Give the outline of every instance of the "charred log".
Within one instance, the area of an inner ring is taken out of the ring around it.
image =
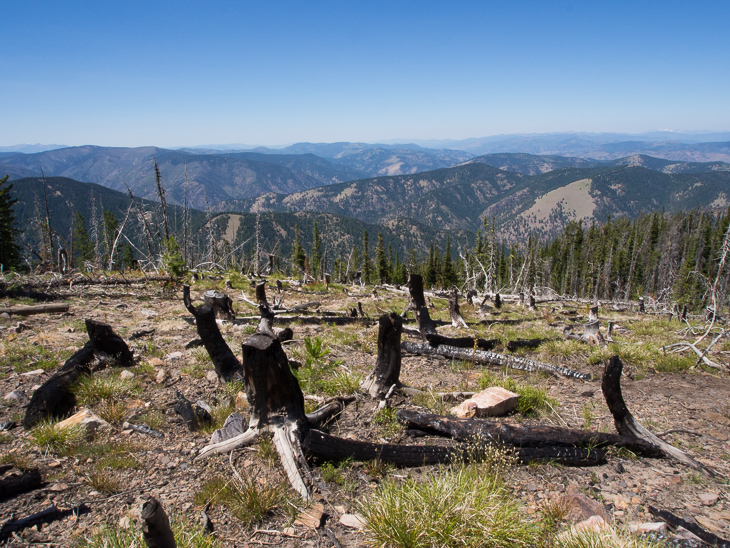
[[[730,548],[730,541],[721,538],[705,530],[700,527],[681,518],[666,510],[660,510],[652,506],[647,506],[650,513],[673,527],[683,527],[706,543],[711,546],[715,546],[719,548]]]
[[[429,334],[425,338],[431,346],[436,347],[443,345],[451,346],[458,348],[473,349],[476,347],[477,349],[486,351],[491,350],[500,344],[500,339],[491,339],[487,340],[479,338],[467,337],[448,337],[437,334]]]
[[[482,364],[494,365],[532,372],[543,371],[556,375],[583,380],[590,380],[590,375],[578,372],[568,368],[517,356],[507,355],[487,351],[459,348],[447,345],[441,345],[435,348],[428,344],[405,341],[401,343],[401,350],[414,354],[425,355],[439,355],[449,358]]]
[[[543,339],[535,338],[537,339],[519,339],[508,341],[507,346],[507,350],[511,351],[515,351],[522,348],[533,349],[537,348],[547,340]]]
[[[243,371],[242,366],[224,340],[216,322],[215,313],[212,307],[208,303],[195,308],[192,304],[189,285],[183,285],[183,298],[186,308],[195,318],[197,331],[214,365],[215,370],[219,378],[224,382],[241,379]]]
[[[436,335],[436,326],[430,316],[423,292],[423,280],[421,276],[416,274],[410,274],[408,284],[407,283],[418,328],[421,333],[424,340],[427,340],[427,335]]]
[[[376,364],[374,369],[362,383],[361,388],[375,398],[383,396],[391,386],[401,384],[399,379],[401,367],[401,352],[400,345],[402,330],[402,318],[394,313],[382,315],[379,319],[379,326],[377,347],[378,351]]]
[[[634,437],[542,425],[532,426],[513,425],[473,418],[463,419],[400,409],[397,413],[397,420],[408,428],[413,428],[449,437],[458,441],[467,442],[471,441],[495,443],[516,447],[534,447],[553,446],[595,448],[603,448],[608,446],[623,447],[643,456],[655,458],[660,458],[664,456],[660,449],[652,444]]]
[[[5,499],[12,498],[18,495],[35,489],[41,486],[42,482],[40,471],[36,468],[28,471],[22,471],[18,474],[12,474],[0,479],[0,499]]]
[[[615,426],[620,435],[633,436],[647,443],[657,446],[662,453],[664,457],[673,459],[695,469],[714,477],[714,472],[692,458],[684,452],[665,442],[649,431],[636,420],[628,409],[622,395],[620,383],[623,365],[618,356],[613,356],[608,362],[605,367],[602,380],[602,391],[608,407],[614,418]]]

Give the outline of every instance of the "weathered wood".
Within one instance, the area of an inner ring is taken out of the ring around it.
[[[12,498],[18,495],[35,489],[41,486],[42,482],[40,471],[36,468],[28,471],[22,471],[17,474],[11,474],[0,479],[0,499],[7,499]]]
[[[645,306],[645,300],[643,296],[638,298],[638,311],[641,315],[646,313]]]
[[[68,311],[70,305],[67,303],[55,304],[33,305],[22,306],[0,307],[0,313],[6,313],[10,315],[20,315],[24,316],[37,314],[50,313],[63,313]]]
[[[494,297],[493,301],[495,309],[501,309],[502,304],[502,300],[500,296],[499,292],[497,292]]]
[[[287,357],[278,339],[264,333],[255,333],[242,342],[243,374],[251,415],[248,423],[256,428],[268,424],[271,416],[280,415],[297,423],[302,429],[306,429],[307,422],[304,412],[304,397],[297,380],[291,371]]]
[[[683,527],[706,543],[711,546],[715,546],[719,548],[730,548],[730,541],[721,538],[701,528],[695,524],[687,521],[679,517],[668,511],[658,509],[652,506],[648,506],[647,508],[651,514],[675,528],[679,527]]]
[[[620,382],[623,366],[618,356],[614,356],[609,359],[605,367],[602,379],[602,391],[608,407],[614,418],[615,426],[620,435],[633,436],[648,443],[655,445],[665,457],[671,458],[692,468],[706,473],[713,477],[715,473],[682,451],[662,440],[648,430],[636,420],[628,409],[623,398]]]
[[[397,413],[397,420],[408,428],[412,428],[447,436],[462,442],[472,441],[498,443],[518,447],[564,446],[596,448],[611,446],[626,448],[642,456],[658,458],[664,456],[657,446],[631,436],[628,436],[542,425],[528,426],[493,422],[475,418],[461,419],[446,416],[401,409]]]
[[[223,293],[213,290],[209,290],[204,293],[204,303],[212,308],[216,319],[231,321],[235,318],[235,314],[232,308],[232,299]]]
[[[243,372],[242,366],[225,341],[216,322],[214,310],[210,305],[205,304],[198,307],[193,307],[190,295],[190,285],[183,285],[183,300],[188,311],[195,317],[196,329],[214,365],[215,370],[219,378],[224,382],[241,379]]]
[[[171,529],[168,517],[159,501],[152,496],[143,504],[140,516],[144,522],[142,527],[143,539],[149,548],[176,548],[176,544],[173,533]]]
[[[606,341],[600,331],[600,323],[598,319],[596,319],[586,323],[584,326],[584,330],[583,339],[590,344],[597,345],[605,345]]]
[[[317,430],[310,430],[303,442],[302,447],[307,455],[316,459],[338,461],[350,459],[358,461],[367,461],[376,460],[405,467],[414,467],[433,464],[468,461],[472,458],[480,459],[480,448],[472,444],[449,447],[430,445],[406,445],[375,443],[346,439],[329,435]],[[531,447],[511,449],[520,462],[553,462],[566,465],[585,466],[602,464],[605,460],[605,453],[601,450],[558,446],[553,447]]]
[[[401,367],[401,352],[400,345],[402,330],[402,318],[395,313],[383,314],[379,319],[379,326],[377,346],[378,350],[377,359],[374,369],[362,383],[361,389],[369,393],[372,398],[382,397],[394,383],[397,387],[401,384],[399,379]]]
[[[423,291],[423,280],[421,276],[416,274],[410,274],[407,286],[410,294],[417,326],[425,341],[428,334],[436,335],[436,325],[431,318],[426,303]]]
[[[453,327],[461,327],[468,328],[468,327],[460,312],[460,308],[458,302],[458,291],[455,289],[453,289],[448,299],[449,315],[450,313],[451,323]]]
[[[441,345],[435,348],[427,344],[404,341],[400,343],[402,350],[413,354],[426,355],[439,355],[449,358],[482,364],[496,365],[526,371],[544,371],[556,375],[583,380],[590,380],[591,376],[568,368],[517,356],[507,355],[487,351],[459,348],[447,345]]]

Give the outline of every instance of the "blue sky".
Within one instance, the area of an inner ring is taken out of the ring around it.
[[[232,143],[278,145],[296,142],[383,141],[394,139],[458,139],[499,134],[575,131],[641,132],[660,129],[730,131],[730,1],[588,1],[584,2],[472,1],[267,1],[249,2],[25,1],[1,0],[0,5],[0,146],[26,143],[93,144],[111,146],[187,146]]]

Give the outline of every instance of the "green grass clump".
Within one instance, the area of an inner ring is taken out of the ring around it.
[[[37,344],[30,344],[25,342],[8,341],[0,344],[0,357],[5,364],[11,366],[16,373],[21,373],[38,369],[48,370],[55,369],[60,364],[56,355],[49,349]]]
[[[78,400],[81,405],[92,406],[102,401],[119,401],[134,394],[138,391],[133,380],[123,379],[117,375],[109,374],[105,375],[82,375],[74,386],[73,391],[76,395]]]
[[[85,438],[83,426],[77,425],[64,428],[59,428],[57,422],[42,422],[30,432],[32,443],[42,451],[64,456],[70,454],[76,446],[82,444]]]
[[[662,541],[654,540],[649,538],[633,535],[628,532],[616,529],[609,526],[600,532],[589,531],[581,532],[569,531],[565,534],[557,536],[553,544],[553,548],[660,548],[668,545]]]
[[[380,436],[388,438],[392,437],[404,431],[404,427],[397,420],[397,411],[393,408],[385,407],[377,412],[373,417],[373,421],[377,427]]]
[[[77,539],[74,548],[143,548],[147,547],[140,530],[124,529],[115,524],[106,524],[97,531],[89,535]],[[214,535],[206,534],[194,520],[188,520],[170,511],[170,523],[175,539],[176,544],[178,548],[223,548],[221,543]]]
[[[478,547],[531,547],[539,544],[539,529],[519,512],[518,505],[497,476],[486,473],[478,466],[458,466],[451,469],[442,469],[420,482],[412,479],[404,482],[386,479],[375,493],[359,506],[366,524],[366,533],[372,546],[383,548]]]
[[[232,478],[216,476],[203,485],[200,492],[196,493],[194,500],[196,504],[203,504],[207,502],[224,506],[238,519],[245,525],[258,523],[278,509],[282,507],[288,498],[287,483],[282,477],[273,478],[269,475],[263,473],[256,467],[251,467],[244,470],[240,478]]]
[[[528,416],[543,411],[551,411],[560,404],[556,400],[548,397],[545,391],[534,387],[519,384],[510,377],[501,376],[497,376],[488,371],[484,371],[479,379],[479,387],[483,390],[492,386],[499,386],[520,395],[516,409],[516,412],[524,416]]]

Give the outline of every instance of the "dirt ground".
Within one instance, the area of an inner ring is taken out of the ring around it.
[[[0,337],[6,353],[0,356],[0,397],[19,391],[25,398],[0,400],[0,423],[22,420],[26,398],[55,371],[51,368],[36,373],[32,361],[19,369],[8,351],[13,346],[29,345],[50,350],[58,365],[89,340],[81,325],[85,318],[109,323],[134,352],[139,364],[132,371],[138,391],[125,400],[124,420],[134,423],[155,412],[165,418],[157,429],[165,435],[160,439],[124,428],[119,420],[105,436],[109,443],[129,442],[137,466],[112,471],[119,481],[115,492],[101,493],[90,484],[96,457],[59,456],[38,448],[21,425],[1,433],[0,454],[24,457],[40,468],[44,483],[40,489],[0,502],[1,521],[25,517],[54,505],[65,509],[84,503],[91,512],[20,532],[10,544],[40,543],[50,546],[71,546],[76,538],[90,534],[104,523],[135,526],[143,502],[153,495],[170,511],[199,524],[202,506],[193,499],[204,483],[216,475],[231,476],[231,469],[278,475],[278,466],[264,463],[255,446],[195,461],[196,453],[209,442],[210,435],[189,430],[173,409],[178,390],[191,400],[215,404],[227,392],[212,375],[198,366],[200,348],[186,349],[186,344],[198,338],[191,316],[183,306],[181,288],[152,283],[121,286],[93,285],[53,290],[59,301],[71,303],[68,313],[34,315],[0,320]],[[578,468],[545,464],[513,467],[507,481],[522,503],[525,516],[538,515],[545,502],[557,499],[572,483],[604,505],[619,525],[653,521],[647,507],[663,508],[724,538],[730,538],[730,385],[728,373],[697,368],[687,372],[656,372],[649,364],[642,368],[628,367],[621,384],[627,405],[636,418],[656,433],[674,430],[663,437],[717,473],[713,478],[668,460],[638,459],[613,451],[602,466]],[[369,463],[351,463],[342,469],[343,482],[324,482],[320,464],[313,464],[313,475],[320,483],[314,498],[323,504],[327,520],[319,530],[291,523],[303,509],[294,502],[255,525],[243,526],[226,508],[215,504],[208,512],[223,545],[333,546],[327,528],[343,547],[366,545],[366,533],[340,523],[341,515],[357,513],[359,505],[383,480]],[[286,347],[290,359],[302,360],[304,337],[321,337],[331,351],[326,360],[342,359],[342,366],[366,376],[375,363],[377,317],[384,311],[403,309],[404,298],[382,290],[377,297],[338,290],[317,294],[290,288],[282,294],[285,306],[320,300],[319,310],[344,312],[361,300],[371,324],[341,327],[342,339],[327,338],[329,326],[294,322],[295,341]],[[558,405],[551,411],[528,417],[511,415],[498,421],[556,425],[614,432],[613,421],[600,392],[601,363],[592,364],[580,352],[559,363],[596,376],[597,380],[584,381],[541,374],[492,368],[493,374],[508,374],[520,384],[542,388]],[[455,364],[445,358],[404,355],[401,378],[406,385],[438,391],[474,389],[483,367]],[[329,428],[329,433],[348,438],[395,443],[451,443],[444,439],[408,437],[403,429],[386,430],[374,420],[377,403],[361,394]],[[242,301],[240,289],[226,291],[233,299],[239,318],[220,326],[236,355],[240,355],[240,343],[257,323],[256,310]],[[433,466],[414,469],[385,468],[384,474],[403,479],[432,472]],[[390,405],[416,409],[414,399],[395,395]],[[629,313],[612,316],[618,324],[629,325],[642,319]],[[471,307],[462,305],[462,311],[469,325],[481,319]],[[194,303],[201,304],[204,287],[193,285]],[[728,365],[729,352],[715,352],[712,359]],[[438,329],[446,334],[470,334],[465,330],[446,327]],[[547,303],[529,318],[542,322]],[[563,325],[554,324],[554,337],[562,337]],[[153,333],[132,340],[132,334],[154,329]],[[404,327],[416,328],[411,315]],[[516,327],[516,333],[529,326],[529,321]],[[277,319],[275,329],[288,325]],[[17,302],[3,299],[0,307]]]

